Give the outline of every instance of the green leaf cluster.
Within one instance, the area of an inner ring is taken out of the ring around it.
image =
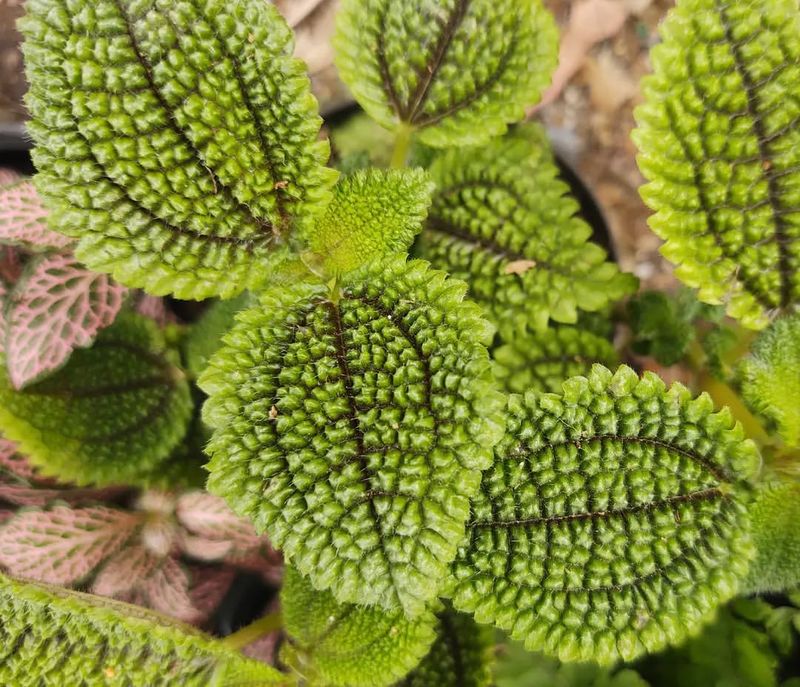
[[[463,533],[471,499],[479,486],[480,472],[492,463],[492,448],[503,430],[502,397],[494,390],[486,350],[492,331],[474,304],[463,302],[466,286],[419,262],[395,257],[372,263],[342,280],[339,298],[331,298],[324,285],[300,284],[265,292],[259,305],[240,314],[234,327],[200,379],[200,385],[209,395],[203,417],[216,430],[209,446],[209,490],[226,498],[233,509],[251,519],[319,589],[330,589],[338,601],[379,605],[387,610],[403,609],[411,616],[418,615],[438,592]]]

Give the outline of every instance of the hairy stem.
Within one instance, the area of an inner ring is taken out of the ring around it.
[[[390,166],[394,169],[400,169],[406,166],[411,140],[413,128],[405,124],[401,124],[398,128]]]
[[[240,650],[256,641],[265,635],[282,628],[283,623],[282,614],[279,612],[275,612],[266,615],[226,637],[222,641],[225,645],[236,650]]]

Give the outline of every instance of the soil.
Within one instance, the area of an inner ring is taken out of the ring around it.
[[[649,71],[648,50],[657,40],[657,25],[674,2],[670,0],[610,0],[622,6],[629,17],[614,35],[590,48],[581,66],[555,101],[540,110],[537,115],[547,124],[558,152],[570,163],[594,194],[610,226],[621,267],[636,274],[647,288],[669,289],[675,284],[670,265],[659,254],[660,241],[647,227],[648,212],[637,192],[643,181],[635,162],[635,149],[629,136],[634,126],[633,109],[640,102],[639,79]],[[324,111],[336,110],[349,102],[348,93],[336,77],[329,45],[336,0],[275,0],[297,32],[297,51],[309,65],[313,85]],[[23,0],[0,0],[0,130],[24,119],[25,111],[20,100],[25,87],[15,22],[22,13]],[[577,5],[592,0],[545,0],[564,32]]]

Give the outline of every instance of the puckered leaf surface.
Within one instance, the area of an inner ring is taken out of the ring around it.
[[[391,685],[416,665],[429,649],[435,637],[435,615],[429,611],[410,621],[401,611],[388,612],[375,608],[338,604],[331,593],[317,591],[296,569],[289,567],[286,572],[281,598],[285,628],[289,638],[283,655],[285,660],[311,683],[332,687],[382,687]]]
[[[414,616],[434,597],[463,534],[471,497],[477,489],[481,471],[491,463],[492,447],[502,433],[501,397],[493,388],[485,348],[492,331],[473,304],[463,303],[465,286],[420,262],[391,257],[351,274],[335,302],[322,285],[299,284],[269,291],[259,306],[239,314],[237,323],[199,381],[209,396],[203,418],[216,429],[209,446],[209,490],[225,497],[232,508],[253,521],[319,589],[330,589],[339,601],[381,605],[389,611],[401,607]]]
[[[496,447],[496,463],[484,474],[479,495],[474,500],[469,533],[454,564],[454,607],[474,614],[478,622],[493,622],[532,648],[568,661],[587,660],[608,663],[658,650],[696,633],[713,615],[718,605],[734,595],[752,557],[746,508],[747,481],[760,466],[758,452],[726,410],[716,413],[707,394],[695,399],[679,384],[667,390],[661,380],[649,372],[641,379],[626,366],[613,373],[597,364],[589,375],[565,381],[562,394],[530,394],[510,397],[507,435]]]
[[[428,653],[416,668],[404,679],[398,683],[396,687],[429,687],[433,685],[440,687],[487,687],[493,683],[492,667],[494,655],[494,630],[489,626],[479,626],[468,616],[446,609],[438,614],[438,622],[436,628],[436,640]]]
[[[44,256],[30,264],[10,295],[6,313],[5,350],[8,375],[15,388],[21,388],[61,367],[68,359],[74,348],[90,346],[99,330],[111,324],[125,301],[129,289],[116,283],[106,275],[89,271],[69,255],[56,254]]]
[[[577,203],[566,195],[567,185],[557,179],[558,171],[539,128],[531,125],[480,148],[457,148],[444,153],[436,159],[430,170],[437,187],[427,221],[416,245],[416,254],[470,285],[470,297],[482,304],[494,321],[521,329],[527,325],[542,331],[550,318],[563,323],[576,323],[579,309],[596,312],[635,288],[635,277],[621,273],[599,246],[588,241],[592,229],[575,215]]]
[[[243,685],[285,685],[289,681],[271,666],[249,659],[197,631],[136,607],[58,588],[16,581],[0,575],[0,611],[3,621],[0,625],[0,683],[6,685],[39,685],[45,687],[123,687],[129,685],[146,685],[153,687],[235,687]]]
[[[158,467],[168,458],[185,434],[193,408],[188,385],[177,365],[177,355],[167,348],[162,335],[153,322],[132,313],[120,314],[113,326],[101,331],[92,348],[75,350],[67,365],[44,380],[16,392],[5,375],[0,375],[0,428],[9,439],[19,442],[22,451],[46,474],[83,484],[147,483],[151,476],[157,478]]]
[[[534,391],[559,392],[564,381],[570,377],[588,373],[594,363],[600,363],[608,367],[613,367],[618,364],[618,356],[612,344],[606,339],[590,331],[577,327],[552,325],[542,332],[522,334],[517,332],[512,332],[502,339],[503,343],[492,351],[494,375],[507,391],[515,393]]]
[[[327,269],[332,272],[348,272],[368,262],[389,254],[406,252],[421,228],[427,212],[433,187],[425,172],[419,169],[387,171],[372,169],[356,172],[342,179],[335,189],[333,199],[322,218],[309,231],[309,243],[311,250],[322,256]]]
[[[797,91],[800,80],[800,13],[794,0],[755,0],[747,2],[724,2],[720,0],[681,0],[662,27],[662,43],[651,51],[654,75],[644,81],[645,104],[638,109],[635,139],[640,152],[639,165],[650,183],[642,189],[643,198],[656,212],[649,224],[667,242],[662,252],[679,266],[676,274],[687,284],[700,289],[700,299],[710,303],[726,302],[728,313],[753,329],[765,326],[774,310],[786,308],[800,301],[800,221],[796,193],[800,163]]]
[[[37,186],[51,207],[51,228],[80,239],[75,255],[92,269],[111,272],[122,284],[144,288],[155,296],[171,293],[183,298],[229,297],[261,281],[295,225],[308,221],[336,176],[324,167],[328,144],[317,140],[320,122],[302,63],[292,57],[292,34],[274,7],[261,0],[146,0],[140,3],[129,0],[31,0],[22,23],[27,73],[31,88],[26,100],[34,118],[29,127],[36,143]]]
[[[504,132],[507,124],[522,119],[525,105],[534,104],[548,84],[557,59],[557,32],[553,18],[538,0],[344,0],[339,13],[335,43],[340,74],[367,113],[388,129],[419,129],[421,142],[437,147],[481,143]]]
[[[794,315],[777,321],[757,337],[752,346],[751,353],[739,366],[737,371],[743,396],[748,405],[775,425],[784,441],[791,446],[800,446],[800,315]]]

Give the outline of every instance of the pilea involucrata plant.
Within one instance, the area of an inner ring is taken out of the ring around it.
[[[599,248],[562,180],[541,125],[519,122],[547,85],[558,54],[555,23],[539,0],[341,0],[335,42],[339,72],[372,123],[354,119],[331,151],[303,63],[292,56],[292,34],[276,9],[264,0],[28,0],[22,21],[36,174],[32,180],[5,175],[0,193],[3,370],[0,376],[0,566],[0,683],[11,685],[312,685],[323,687],[558,685],[672,685],[669,664],[688,680],[731,668],[697,656],[747,646],[758,685],[777,685],[777,665],[795,640],[796,593],[779,609],[775,598],[800,588],[800,313],[800,207],[798,203],[800,11],[795,0],[679,0],[664,25],[635,132],[653,225],[691,292],[633,295],[638,284]],[[214,611],[244,570],[275,583],[282,566],[280,605],[223,640],[212,638]],[[691,385],[666,385],[655,373],[636,371],[655,362],[683,365]]]

